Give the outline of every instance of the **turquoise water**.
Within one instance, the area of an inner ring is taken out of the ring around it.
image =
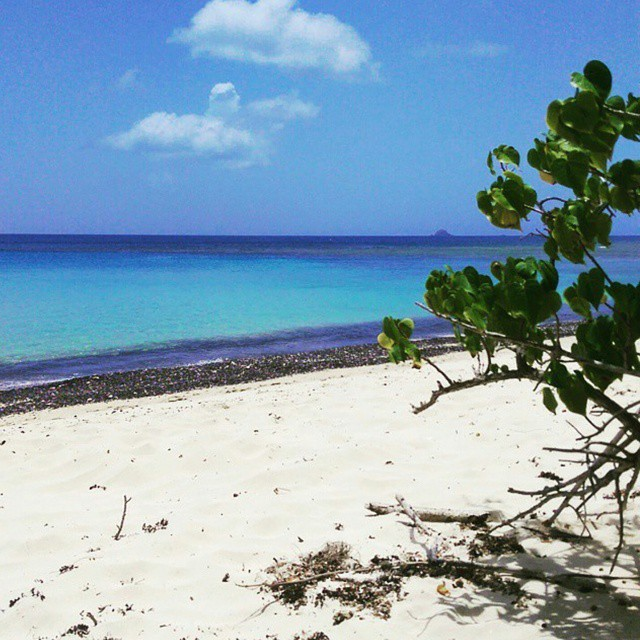
[[[449,264],[456,269],[470,263],[485,270],[493,258],[509,255],[540,255],[540,245],[535,239],[491,238],[299,238],[19,236],[0,236],[0,385],[46,379],[53,360],[57,363],[56,377],[121,368],[188,363],[249,354],[308,349],[347,343],[374,341],[380,319],[386,314],[420,316],[413,302],[421,299],[425,277],[431,269]],[[640,269],[640,238],[623,238],[599,255],[615,278],[637,282]],[[419,328],[424,335],[446,332],[446,326],[424,318]],[[564,285],[571,280],[572,267]]]

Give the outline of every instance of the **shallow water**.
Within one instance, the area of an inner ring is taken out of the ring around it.
[[[407,238],[341,237],[184,237],[144,236],[7,236],[0,236],[0,386],[9,386],[77,375],[153,366],[167,366],[266,353],[303,350],[375,340],[381,318],[386,314],[420,316],[413,302],[421,299],[425,279],[430,270],[448,264],[457,269],[469,263],[486,270],[491,261],[509,255],[541,255],[540,243],[534,238],[504,237]],[[640,271],[640,237],[617,239],[611,249],[600,251],[601,259],[616,279],[637,282]],[[422,336],[447,333],[447,326],[424,317],[418,325]],[[577,269],[571,265],[561,284],[567,285]]]

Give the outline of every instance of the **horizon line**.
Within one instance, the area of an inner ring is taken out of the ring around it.
[[[90,233],[42,232],[0,232],[0,238],[5,237],[25,236],[56,237],[109,237],[113,238],[126,237],[209,238],[328,238],[332,237],[345,238],[439,238],[443,239],[452,238],[484,237],[489,238],[507,238],[520,239],[541,237],[533,232],[513,234],[506,233],[500,234],[487,234],[469,233],[455,234],[451,233],[441,234],[436,233],[424,234],[344,234],[338,233],[316,234],[226,234],[192,233],[181,234],[171,233]],[[632,233],[630,234],[612,234],[610,238],[640,238],[640,233]]]

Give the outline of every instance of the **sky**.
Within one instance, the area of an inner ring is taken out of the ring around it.
[[[572,0],[561,2],[314,0],[64,0],[6,0],[0,7],[0,233],[39,233],[360,235],[426,235],[442,227],[456,234],[492,234],[497,232],[475,208],[475,193],[492,182],[484,164],[488,150],[503,142],[527,152],[533,137],[543,132],[546,107],[551,100],[570,96],[569,75],[597,57],[611,66],[617,93],[640,92],[640,4],[635,0]],[[640,233],[640,220],[617,219],[615,233]]]

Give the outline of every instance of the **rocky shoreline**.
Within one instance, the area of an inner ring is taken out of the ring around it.
[[[39,385],[5,390],[0,390],[0,417],[33,411],[109,401],[148,397],[214,387],[262,381],[302,373],[372,365],[388,362],[387,354],[376,344],[362,344],[297,353],[269,355],[258,357],[233,359],[207,364],[135,370],[81,377]],[[441,355],[461,349],[452,336],[415,340],[426,358]],[[577,323],[570,321],[561,324],[561,335],[566,336],[574,335]]]
[[[295,374],[324,370],[364,366],[388,362],[386,354],[376,343],[341,347],[299,353],[272,355],[255,358],[232,359],[208,364],[137,370],[81,377],[39,385],[0,391],[0,417],[32,411],[101,402],[117,399],[121,400],[154,396],[222,386],[262,381]],[[459,348],[453,338],[438,337],[417,342],[427,357],[445,354]]]

